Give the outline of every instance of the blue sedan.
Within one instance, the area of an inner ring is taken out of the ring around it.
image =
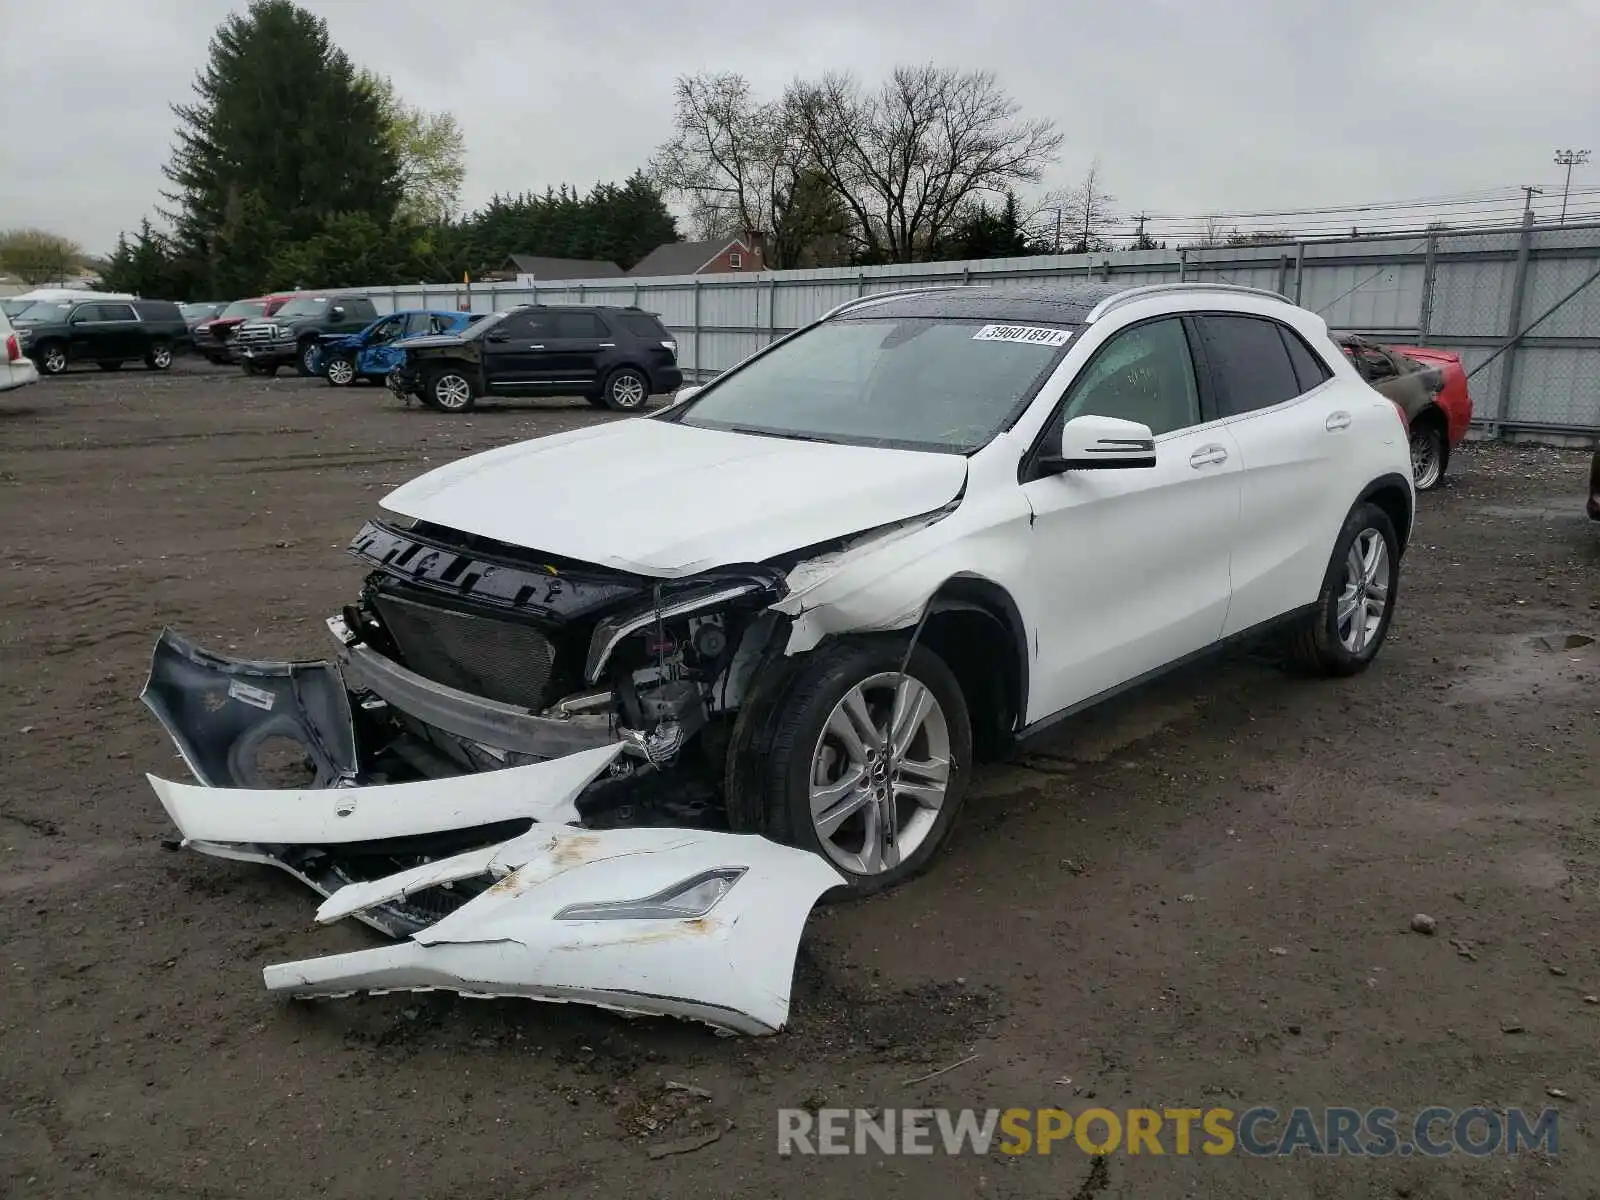
[[[334,386],[349,386],[362,379],[379,382],[404,361],[404,351],[400,344],[405,338],[460,331],[481,314],[445,310],[403,310],[381,318],[356,334],[325,336],[319,346],[316,371]]]

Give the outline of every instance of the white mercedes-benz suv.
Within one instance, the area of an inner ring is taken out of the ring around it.
[[[434,470],[391,493],[351,546],[367,571],[359,596],[330,622],[338,654],[324,663],[272,663],[215,656],[168,630],[158,643],[145,695],[201,784],[153,781],[167,810],[197,850],[280,865],[328,896],[321,919],[355,916],[411,943],[269,970],[272,986],[305,995],[372,987],[445,986],[684,1013],[743,1029],[776,1028],[788,1008],[788,971],[807,910],[822,891],[879,891],[924,868],[951,832],[975,762],[1175,665],[1238,639],[1277,631],[1310,670],[1347,676],[1371,664],[1388,631],[1415,507],[1406,425],[1396,406],[1362,381],[1317,316],[1270,292],[1207,284],[1037,289],[938,288],[862,297],[785,337],[659,412],[502,447]]]

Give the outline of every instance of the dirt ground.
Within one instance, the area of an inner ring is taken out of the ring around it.
[[[142,775],[187,776],[139,695],[154,637],[167,622],[211,645],[260,657],[326,653],[323,618],[352,597],[360,573],[343,546],[388,486],[467,452],[608,417],[581,406],[521,404],[453,418],[300,379],[250,380],[182,365],[170,375],[76,373],[0,398],[0,1048],[0,1193],[22,1197],[801,1197],[1596,1196],[1600,991],[1600,646],[1567,635],[1600,636],[1600,531],[1581,519],[1585,456],[1535,447],[1467,447],[1443,490],[1424,497],[1390,644],[1368,675],[1335,684],[1292,678],[1259,652],[1188,672],[1092,716],[981,780],[950,849],[927,877],[889,896],[816,912],[802,948],[790,1031],[770,1039],[721,1039],[700,1028],[567,1007],[425,995],[292,1005],[263,992],[265,963],[375,943],[364,928],[312,928],[314,897],[285,875],[164,847],[174,833]],[[1445,1159],[1115,1155],[1098,1162],[1067,1143],[1048,1156],[779,1158],[779,1107],[1252,1107],[1560,1107],[1560,1155]],[[653,1159],[649,1150],[720,1131],[703,1149]],[[1439,922],[1431,938],[1408,929],[1419,911]]]

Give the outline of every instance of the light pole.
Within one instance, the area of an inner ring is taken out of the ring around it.
[[[1554,158],[1555,164],[1566,166],[1566,173],[1559,224],[1564,224],[1573,165],[1584,165],[1590,157],[1590,150],[1586,149],[1580,150],[1566,149],[1557,151]]]

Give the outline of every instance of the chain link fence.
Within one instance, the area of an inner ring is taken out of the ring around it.
[[[877,292],[934,285],[979,284],[1004,288],[1109,281],[1134,285],[1181,281],[1229,283],[1278,291],[1323,316],[1332,328],[1399,344],[1420,344],[1457,352],[1469,373],[1476,423],[1485,433],[1600,436],[1600,224],[1574,225],[1486,231],[1439,230],[1426,236],[1373,237],[1264,246],[1193,248],[759,273],[522,284],[402,285],[364,289],[383,310],[417,307],[460,307],[492,312],[525,303],[631,305],[654,311],[679,339],[679,360],[689,378],[704,381],[846,300]]]

